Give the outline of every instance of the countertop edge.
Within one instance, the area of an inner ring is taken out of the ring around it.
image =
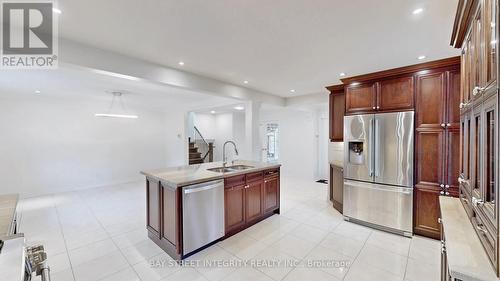
[[[197,179],[186,181],[180,182],[182,183],[172,181],[167,178],[156,175],[154,173],[146,171],[140,171],[140,175],[141,174],[147,177],[152,178],[161,182],[171,188],[174,189],[185,186],[195,184],[216,180],[223,179],[230,177],[249,173],[262,171],[281,167],[281,164],[277,163],[273,164],[274,163],[266,163],[266,166],[262,167],[256,167],[243,170],[226,173],[221,173],[213,172],[214,174],[213,176],[205,177]]]
[[[439,200],[441,211],[442,222],[444,230],[448,265],[451,277],[466,281],[470,280],[479,281],[497,281],[499,280],[495,273],[493,268],[473,227],[459,199],[450,197],[439,196]],[[468,252],[466,255],[454,252],[462,249],[476,249]],[[472,257],[481,259],[474,262],[468,262],[467,259],[471,259]],[[484,267],[479,266],[474,271],[472,265],[479,264]],[[460,266],[460,264],[465,264],[468,266]],[[461,241],[466,239],[467,243]],[[461,246],[466,243],[466,246]]]

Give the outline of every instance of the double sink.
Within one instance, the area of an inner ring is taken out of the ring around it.
[[[243,165],[232,165],[234,166],[223,167],[219,167],[207,169],[209,171],[220,173],[224,173],[240,171],[249,169],[254,168],[253,166]]]

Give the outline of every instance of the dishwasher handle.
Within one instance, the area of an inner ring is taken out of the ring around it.
[[[200,184],[191,186],[187,186],[183,191],[184,194],[188,194],[200,192],[210,190],[219,187],[223,185],[223,181],[212,181],[214,182],[204,183]]]

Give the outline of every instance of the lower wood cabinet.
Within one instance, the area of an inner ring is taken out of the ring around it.
[[[414,189],[414,231],[415,233],[436,239],[440,239],[440,226],[438,222],[439,213],[439,203],[440,189],[432,186],[418,185]]]
[[[229,188],[225,188],[225,225],[226,233],[238,228],[242,227],[245,223],[245,185],[241,185],[235,186]]]
[[[258,181],[249,183],[245,186],[245,218],[246,222],[251,222],[260,218],[262,214],[263,210],[263,202],[262,198],[263,194],[263,181]]]
[[[279,208],[279,197],[280,199],[279,192],[279,177],[269,177],[264,180],[264,212],[267,213],[272,212],[278,208]]]
[[[263,172],[255,173],[250,173],[246,175],[227,178],[225,180],[225,229],[226,235],[232,235],[267,217],[276,212],[279,212],[279,169],[271,169]]]

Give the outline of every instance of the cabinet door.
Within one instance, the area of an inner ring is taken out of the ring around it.
[[[446,92],[445,93],[446,83],[445,72],[433,72],[435,73],[422,74],[417,76],[417,80],[416,105],[417,109],[416,116],[416,128],[441,128],[445,126]]]
[[[447,128],[458,129],[460,126],[460,70],[452,70],[447,72],[447,91],[446,114],[446,120]]]
[[[266,178],[264,181],[264,198],[263,202],[264,206],[264,213],[268,213],[273,211],[279,207],[279,178],[275,177],[271,178]]]
[[[496,26],[498,21],[497,12],[497,1],[491,0],[485,0],[484,3],[484,23],[483,23],[485,35],[485,40],[484,44],[485,50],[485,56],[484,61],[486,86],[496,82],[497,76],[496,58],[497,56],[497,37]]]
[[[148,230],[155,232],[159,238],[160,230],[160,186],[159,182],[151,180],[152,179],[147,179],[147,226]]]
[[[176,191],[169,188],[162,187],[161,190],[162,194],[161,199],[162,197],[162,214],[161,216],[163,221],[162,226],[162,232],[161,239],[165,239],[169,241],[172,245],[177,245],[178,241],[177,236],[178,229],[177,228],[177,213],[178,207],[176,203]]]
[[[446,153],[445,186],[450,196],[458,197],[459,192],[458,189],[459,187],[458,178],[460,171],[460,130],[452,129],[446,131]]]
[[[440,191],[432,187],[428,187],[424,185],[416,186],[414,190],[414,233],[437,239],[439,239],[440,235],[440,227],[438,222],[439,212],[439,199]]]
[[[445,141],[445,130],[440,129],[436,130],[432,130],[416,131],[416,185],[422,185],[431,186],[439,189],[442,184],[444,185],[443,168],[445,153],[444,149]]]
[[[407,110],[414,109],[414,80],[413,75],[409,77],[400,77],[400,78],[384,80],[380,82],[379,90],[377,97],[377,110],[380,111]]]
[[[329,115],[330,129],[330,141],[343,141],[343,126],[345,111],[345,94],[330,94],[330,111]]]
[[[230,232],[230,231],[244,226],[245,222],[245,185],[240,185],[238,186],[234,186],[230,188],[225,188],[225,225],[226,233]]]
[[[376,110],[376,105],[377,83],[372,83],[368,84],[351,85],[346,88],[346,113],[351,113],[372,112]]]
[[[258,219],[261,217],[263,209],[262,203],[263,193],[263,181],[255,181],[257,182],[248,183],[245,187],[245,217],[246,223],[248,223]]]

